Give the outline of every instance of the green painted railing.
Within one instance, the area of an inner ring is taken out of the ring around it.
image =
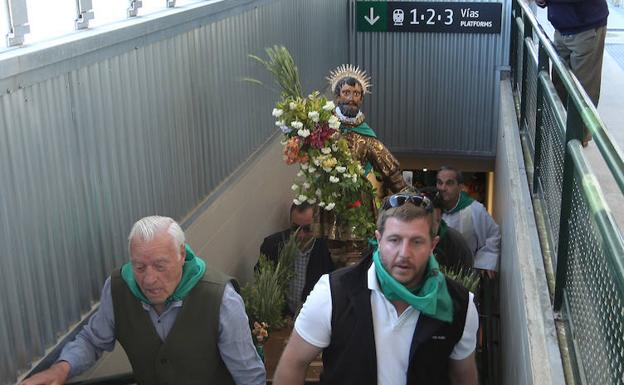
[[[562,61],[529,7],[524,1],[513,0],[511,42],[512,85],[517,103],[519,126],[528,143],[527,150],[534,163],[533,176],[533,193],[544,203],[550,245],[556,252],[556,276],[553,305],[555,311],[559,312],[566,326],[576,370],[574,374],[580,384],[624,384],[624,241],[599,184],[585,156],[581,143],[584,125],[590,131],[601,155],[620,189],[620,193],[624,192],[624,164],[621,151],[611,137],[591,101],[577,80]],[[561,101],[555,90],[549,70],[557,73],[567,92],[567,100]]]

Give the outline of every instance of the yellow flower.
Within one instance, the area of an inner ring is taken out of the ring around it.
[[[331,157],[328,158],[323,160],[322,163],[322,167],[325,169],[331,169],[335,167],[337,163],[337,161],[335,158]]]

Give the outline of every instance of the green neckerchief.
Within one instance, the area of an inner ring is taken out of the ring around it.
[[[466,192],[462,191],[458,200],[457,204],[451,209],[444,212],[448,214],[453,214],[460,211],[465,208],[471,205],[474,201],[474,199],[469,196]]]
[[[346,125],[341,125],[341,132],[345,133],[350,132],[355,132],[361,135],[370,137],[377,138],[375,131],[366,123],[364,122],[359,125],[355,127],[350,127]],[[370,171],[371,171],[373,167],[371,162],[367,160],[364,170],[364,176],[367,176]]]
[[[370,137],[377,138],[377,136],[375,132],[367,123],[364,122],[359,125],[354,127],[350,127],[346,125],[341,125],[341,130],[343,133],[346,132],[355,132],[361,135],[362,135]]]
[[[407,302],[413,307],[422,313],[441,321],[451,323],[453,319],[453,310],[452,301],[446,285],[446,281],[443,274],[439,270],[439,266],[434,256],[430,255],[428,261],[424,282],[411,291],[389,274],[381,262],[378,249],[374,251],[373,256],[376,275],[383,293],[388,300],[399,300]]]
[[[185,297],[203,276],[206,268],[205,262],[200,258],[196,256],[190,246],[186,243],[185,247],[186,251],[186,256],[181,279],[172,295],[166,300],[165,304],[181,300]],[[142,292],[135,279],[133,273],[131,263],[129,262],[122,266],[121,271],[121,276],[128,286],[133,295],[142,302],[152,305]]]
[[[440,219],[440,222],[437,235],[438,235],[440,239],[442,239],[446,233],[448,228],[448,226],[446,222],[442,219]]]

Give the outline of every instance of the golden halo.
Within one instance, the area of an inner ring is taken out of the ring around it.
[[[336,86],[340,80],[346,77],[351,77],[357,80],[361,85],[363,89],[363,93],[370,93],[369,88],[372,86],[370,82],[370,77],[362,70],[358,67],[350,64],[343,64],[334,70],[330,72],[330,76],[327,77],[331,88],[331,92],[334,92]]]

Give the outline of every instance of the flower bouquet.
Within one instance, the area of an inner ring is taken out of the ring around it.
[[[252,335],[254,338],[254,344],[259,355],[263,361],[265,360],[264,351],[264,345],[268,339],[269,335],[268,333],[269,325],[265,322],[261,322],[254,321],[252,331]]]
[[[333,213],[342,225],[360,239],[365,239],[372,236],[375,228],[373,209],[374,189],[365,176],[363,166],[352,157],[347,141],[340,135],[340,122],[334,114],[335,104],[315,91],[306,97],[302,96],[298,73],[291,56],[286,47],[275,47],[267,49],[268,61],[252,56],[256,60],[262,63],[275,77],[282,90],[281,100],[277,103],[272,113],[276,120],[275,124],[284,135],[284,160],[288,165],[296,164],[300,166],[292,189],[295,195],[293,202],[298,205],[305,202],[318,206],[320,210]]]

